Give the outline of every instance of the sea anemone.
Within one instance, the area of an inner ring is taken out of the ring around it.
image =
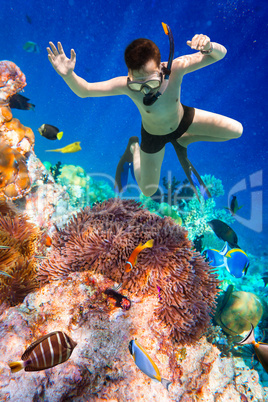
[[[6,204],[0,203],[0,245],[8,248],[0,248],[0,303],[7,302],[11,305],[15,305],[23,301],[26,295],[39,287],[39,283],[37,277],[37,269],[38,261],[35,257],[39,247],[42,234],[41,230],[35,225],[27,220],[25,216],[12,209]]]
[[[116,198],[95,205],[92,209],[88,207],[81,211],[62,229],[57,228],[53,238],[53,243],[48,255],[49,259],[43,262],[39,268],[39,279],[44,282],[68,276],[70,272],[87,270],[95,273],[99,273],[118,283],[122,283],[123,288],[129,293],[129,297],[134,294],[138,296],[154,295],[158,296],[158,305],[155,310],[155,318],[159,321],[168,329],[170,337],[181,343],[187,343],[197,340],[208,327],[210,320],[210,315],[215,309],[215,299],[218,293],[217,286],[219,282],[215,274],[199,253],[195,251],[185,229],[178,225],[169,217],[162,218],[142,208],[140,203],[130,200],[123,200]],[[141,243],[143,244],[150,239],[154,240],[153,248],[147,248],[140,253],[136,264],[130,272],[126,272],[125,265],[133,250]]]

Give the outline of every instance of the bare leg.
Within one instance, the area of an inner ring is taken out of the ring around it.
[[[133,164],[135,177],[139,187],[145,196],[151,196],[157,191],[159,183],[160,177],[161,168],[164,156],[165,151],[165,147],[158,152],[150,154],[143,152],[140,148],[138,143],[134,143],[130,149],[133,154]]]
[[[181,146],[186,147],[190,144],[199,141],[206,141],[217,142],[226,141],[231,139],[238,138],[242,135],[243,129],[242,125],[237,121],[227,117],[217,114],[205,111],[199,109],[195,109],[195,114],[194,119],[187,132],[182,135],[177,141]]]

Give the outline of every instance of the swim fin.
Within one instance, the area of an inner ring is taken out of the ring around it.
[[[211,196],[211,195],[205,184],[196,170],[192,164],[189,160],[187,154],[187,148],[186,148],[182,146],[175,140],[171,141],[171,142],[176,152],[177,156],[184,171],[186,175],[188,180],[192,186],[195,193],[199,201],[200,201],[199,196],[197,191],[197,187],[199,189],[201,194],[205,200],[212,197]]]
[[[115,188],[118,187],[118,192],[122,192],[125,187],[127,186],[128,180],[129,171],[130,171],[133,178],[135,180],[134,172],[133,167],[133,155],[130,150],[131,145],[136,142],[140,142],[137,136],[132,136],[129,140],[127,147],[119,162],[117,166],[115,178]]]

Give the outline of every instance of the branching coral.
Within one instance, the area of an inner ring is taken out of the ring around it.
[[[140,204],[131,200],[111,199],[100,204],[96,204],[92,209],[86,208],[80,212],[62,229],[58,229],[53,237],[53,243],[47,260],[42,263],[39,269],[39,277],[44,282],[66,276],[73,271],[89,270],[104,275],[112,280],[123,284],[124,289],[139,296],[152,295],[158,295],[159,305],[155,312],[156,316],[168,329],[170,336],[183,343],[190,342],[198,339],[208,326],[210,319],[210,314],[214,309],[215,298],[218,292],[217,287],[218,281],[210,266],[204,261],[200,254],[192,250],[192,244],[188,238],[186,230],[175,224],[171,218],[162,218],[142,208]],[[125,272],[125,264],[135,247],[140,243],[144,243],[150,239],[155,239],[153,248],[146,249],[140,254],[136,266],[129,272]]]
[[[29,221],[21,214],[16,213],[5,204],[0,204],[0,245],[8,247],[7,249],[3,248],[0,249],[0,271],[9,275],[0,275],[0,303],[7,301],[11,306],[23,301],[25,296],[39,286],[36,273],[38,261],[35,257],[39,247],[42,234],[39,228]]]

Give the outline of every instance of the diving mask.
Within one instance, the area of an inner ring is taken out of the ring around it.
[[[157,89],[161,86],[163,80],[163,76],[162,72],[157,72],[149,76],[144,80],[132,80],[128,77],[127,81],[127,85],[130,90],[137,92],[142,92],[146,94]]]

